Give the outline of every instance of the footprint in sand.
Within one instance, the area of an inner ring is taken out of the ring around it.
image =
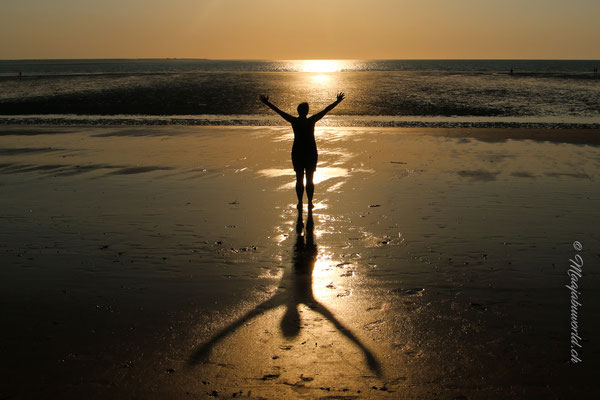
[[[422,295],[424,290],[426,290],[423,288],[400,288],[392,290],[393,293],[407,295]]]
[[[367,330],[371,331],[374,330],[378,330],[380,326],[383,322],[383,320],[377,320],[364,325],[364,329]]]

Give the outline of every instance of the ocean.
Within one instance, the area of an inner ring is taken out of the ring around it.
[[[336,92],[344,91],[348,97],[321,122],[324,126],[480,127],[600,128],[600,77],[595,70],[600,67],[599,60],[332,60],[304,61],[226,61],[191,59],[143,59],[137,60],[0,60],[0,124],[124,125],[285,125],[283,121],[257,100],[260,94],[269,94],[272,103],[293,114],[299,102],[308,101],[312,114],[334,101]]]

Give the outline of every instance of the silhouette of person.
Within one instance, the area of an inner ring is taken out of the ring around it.
[[[292,125],[294,136],[294,140],[291,155],[293,167],[296,173],[296,192],[298,200],[297,208],[301,211],[304,189],[303,177],[306,172],[306,191],[308,199],[308,206],[309,210],[313,208],[313,199],[314,189],[313,176],[316,169],[318,154],[314,134],[315,123],[322,118],[345,98],[345,94],[341,91],[337,96],[337,100],[321,111],[307,118],[309,110],[309,105],[305,102],[299,104],[297,108],[298,114],[298,118],[284,112],[270,102],[268,96],[264,95],[260,95],[260,100]]]

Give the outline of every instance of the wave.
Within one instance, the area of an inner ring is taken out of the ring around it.
[[[528,128],[551,129],[600,129],[600,121],[594,118],[545,118],[525,117],[521,118],[499,117],[415,117],[371,116],[331,116],[325,117],[318,126],[325,127],[391,127],[412,128],[416,127],[431,128]],[[165,116],[123,115],[102,116],[94,115],[0,115],[0,124],[7,125],[87,126],[150,126],[173,125],[204,126],[288,126],[286,122],[270,115],[169,115]],[[3,129],[0,135],[10,134],[29,135],[28,131],[14,133]],[[60,134],[66,132],[61,130],[52,130],[48,132],[42,130],[40,134]],[[151,135],[151,133],[135,130],[135,135]]]

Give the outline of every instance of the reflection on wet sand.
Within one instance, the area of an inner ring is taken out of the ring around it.
[[[7,398],[208,398],[317,398],[571,398],[580,393],[597,392],[592,365],[598,342],[588,341],[584,369],[568,366],[568,324],[557,324],[557,310],[566,310],[564,265],[573,255],[572,240],[583,240],[591,261],[598,251],[597,230],[591,222],[600,208],[598,132],[541,132],[525,131],[326,128],[321,142],[319,172],[331,177],[316,185],[312,227],[305,215],[300,235],[293,231],[297,223],[294,190],[279,188],[295,180],[289,161],[290,137],[279,128],[215,127],[65,128],[64,134],[36,126],[0,131],[1,243],[0,291],[4,305],[3,366],[0,392]],[[599,307],[589,300],[580,315],[589,335],[599,331]],[[598,274],[587,274],[588,297],[600,286]],[[96,136],[129,128],[128,135]],[[379,378],[368,366],[384,371]]]
[[[373,353],[349,329],[344,326],[326,306],[322,304],[314,297],[313,288],[313,271],[318,258],[318,249],[315,239],[313,213],[309,211],[305,226],[301,210],[299,211],[296,223],[296,240],[293,247],[292,268],[287,269],[274,296],[259,305],[220,331],[210,340],[197,348],[189,360],[190,365],[200,363],[208,357],[213,347],[220,341],[253,318],[283,305],[287,308],[280,324],[283,337],[290,338],[296,337],[300,333],[301,323],[298,308],[302,303],[324,317],[340,332],[362,351],[367,365],[376,376],[381,376],[381,365]]]
[[[346,178],[350,175],[350,171],[346,168],[332,167],[319,167],[315,172],[313,181],[315,184],[319,184],[329,180]],[[282,168],[278,169],[274,168],[264,169],[257,172],[261,175],[269,178],[286,177],[292,177],[296,175],[293,170],[289,168]],[[278,190],[289,190],[295,188],[295,179],[278,187]],[[338,188],[343,184],[338,182]]]

